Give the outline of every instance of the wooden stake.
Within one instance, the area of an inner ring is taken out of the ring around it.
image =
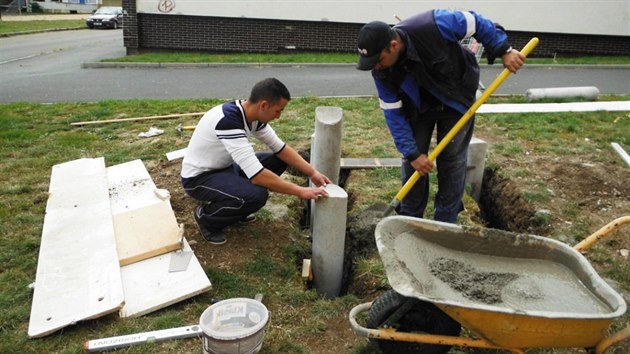
[[[302,277],[303,281],[312,281],[313,279],[313,275],[311,265],[311,260],[309,259],[303,259],[302,268]]]
[[[141,117],[127,118],[115,119],[95,121],[90,121],[74,122],[70,125],[77,126],[113,123],[121,122],[136,121],[146,120],[161,119],[167,119],[188,116],[204,115],[207,112],[195,112],[193,113],[172,114],[166,115],[162,115]]]

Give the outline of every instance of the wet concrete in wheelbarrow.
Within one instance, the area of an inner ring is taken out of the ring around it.
[[[501,302],[501,293],[507,284],[516,279],[518,275],[514,273],[486,272],[478,271],[462,262],[440,257],[433,260],[430,264],[431,273],[442,281],[448,284],[455,290],[461,293],[467,298],[484,303],[493,304]]]
[[[527,312],[536,311],[573,314],[607,314],[613,310],[581,282],[575,272],[562,264],[551,260],[528,258],[519,258],[473,253],[450,249],[437,245],[417,237],[416,233],[406,232],[396,236],[393,242],[396,262],[386,262],[390,265],[387,270],[389,278],[398,277],[413,284],[415,289],[422,289],[422,296],[443,301],[457,302],[463,306],[491,305],[519,312]]]

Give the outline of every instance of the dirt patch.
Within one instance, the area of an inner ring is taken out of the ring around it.
[[[527,158],[516,161],[495,156],[500,170],[486,168],[480,203],[484,219],[492,227],[517,232],[527,232],[544,236],[563,233],[579,223],[594,231],[628,212],[630,208],[630,185],[628,178],[628,167],[622,163],[607,163],[581,160],[577,157],[561,158],[548,156]],[[538,187],[546,197],[538,200],[527,200],[524,193]],[[507,178],[502,176],[518,170],[527,172],[527,177]],[[576,242],[568,239],[563,241]],[[630,246],[626,241],[625,246]]]
[[[549,226],[536,218],[536,211],[534,206],[525,200],[517,183],[502,177],[494,169],[486,169],[483,180],[482,189],[479,202],[483,220],[487,222],[488,227],[519,232],[526,232],[540,235],[547,232]]]
[[[229,242],[223,246],[214,246],[209,244],[203,239],[193,218],[193,210],[199,204],[185,193],[180,183],[181,160],[174,161],[160,161],[147,167],[157,187],[169,190],[171,197],[171,204],[178,222],[184,225],[184,236],[189,242],[201,264],[205,267],[212,266],[227,270],[235,268],[251,260],[251,255],[262,252],[274,259],[283,259],[282,251],[285,244],[292,241],[286,230],[287,226],[291,224],[285,209],[277,207],[277,213],[272,213],[277,222],[265,223],[265,227],[259,227],[257,223],[237,225],[228,228],[224,231]]]

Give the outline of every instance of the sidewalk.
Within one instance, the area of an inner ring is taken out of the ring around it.
[[[34,14],[12,15],[7,15],[3,14],[1,20],[4,21],[35,21],[66,20],[70,20],[85,19],[92,14]]]

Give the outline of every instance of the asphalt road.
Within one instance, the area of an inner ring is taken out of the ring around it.
[[[148,68],[144,67],[82,68],[83,63],[96,62],[101,59],[121,57],[125,55],[121,30],[86,30],[81,30],[43,33],[0,38],[0,102],[33,102],[92,101],[107,99],[151,98],[156,99],[189,98],[241,98],[247,95],[254,82],[267,77],[276,77],[286,84],[294,97],[307,96],[352,96],[375,95],[375,90],[369,73],[356,70],[353,65],[282,65],[270,66],[248,65],[228,65]],[[630,66],[549,66],[529,65],[507,79],[495,94],[523,94],[530,88],[596,86],[602,94],[630,94]],[[500,73],[502,67],[482,65],[482,82],[487,85]]]

